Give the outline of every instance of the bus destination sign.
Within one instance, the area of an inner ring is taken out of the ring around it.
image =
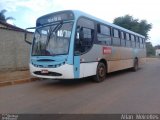
[[[37,26],[41,26],[41,25],[53,22],[55,22],[63,20],[73,20],[74,18],[74,16],[72,12],[70,11],[66,11],[62,12],[53,13],[40,17],[37,21]]]

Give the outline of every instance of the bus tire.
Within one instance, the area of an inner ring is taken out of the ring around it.
[[[105,80],[106,78],[106,67],[104,63],[103,62],[99,62],[97,66],[96,74],[93,79],[95,83],[96,82],[101,82]]]
[[[132,71],[133,70],[135,73],[137,71],[139,67],[138,60],[139,59],[134,59],[134,63]]]

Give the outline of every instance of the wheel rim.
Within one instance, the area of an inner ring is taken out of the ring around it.
[[[106,73],[105,72],[105,67],[104,66],[100,66],[98,69],[98,75],[100,78],[104,78]]]

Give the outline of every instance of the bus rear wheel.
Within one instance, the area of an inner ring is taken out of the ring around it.
[[[106,78],[106,67],[104,63],[103,62],[99,62],[97,68],[96,74],[93,79],[94,79],[95,82],[101,82],[105,80]]]
[[[138,59],[135,59],[134,62],[133,70],[135,73],[138,69],[139,68]]]

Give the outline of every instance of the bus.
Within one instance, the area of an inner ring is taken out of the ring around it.
[[[93,81],[100,82],[106,79],[108,73],[120,70],[131,68],[136,72],[140,66],[145,63],[146,51],[145,41],[145,37],[139,34],[126,29],[111,23],[105,21],[83,12],[76,10],[63,10],[65,11],[60,11],[49,14],[43,16],[38,18],[36,22],[36,27],[28,28],[29,29],[35,29],[34,35],[32,43],[26,40],[26,33],[25,36],[25,41],[30,44],[31,44],[30,61],[29,65],[31,74],[34,76],[41,78],[58,79],[75,79],[93,76]]]

